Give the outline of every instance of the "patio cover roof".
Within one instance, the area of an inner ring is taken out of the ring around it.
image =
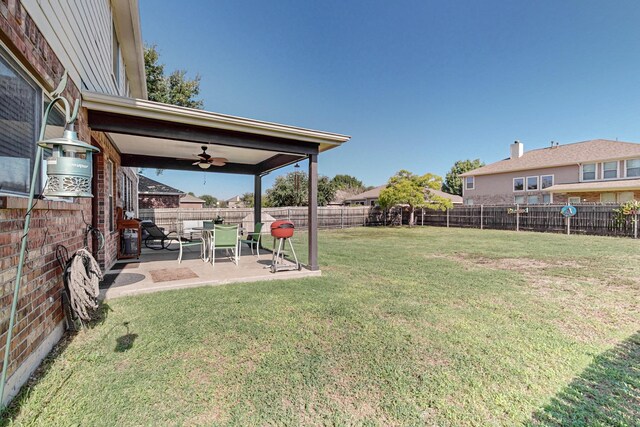
[[[82,92],[83,106],[88,109],[89,125],[92,130],[106,132],[120,152],[123,166],[203,171],[191,164],[199,159],[195,155],[201,152],[200,145],[208,145],[207,152],[214,157],[226,157],[229,163],[221,167],[211,166],[206,172],[237,173],[255,175],[262,175],[279,168],[299,161],[307,157],[336,147],[349,140],[349,136],[238,117],[139,99],[115,96],[91,92]]]
[[[604,181],[588,182],[564,184],[558,184],[547,188],[546,190],[553,193],[558,192],[566,193],[591,191],[596,192],[617,191],[632,190],[636,190],[640,189],[640,179],[625,179],[627,180]]]

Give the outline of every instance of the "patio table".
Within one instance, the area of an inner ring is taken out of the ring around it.
[[[192,230],[202,232],[203,245],[201,258],[202,258],[204,262],[209,262],[215,254],[214,254],[211,242],[213,237],[213,229],[209,228],[201,227],[193,227]],[[245,229],[240,226],[239,229],[240,237],[244,234]]]

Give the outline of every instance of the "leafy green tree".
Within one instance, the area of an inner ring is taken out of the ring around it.
[[[203,109],[203,101],[194,98],[200,93],[200,76],[198,75],[193,79],[187,79],[185,70],[176,70],[167,76],[165,75],[164,64],[159,63],[159,54],[156,45],[145,46],[144,53],[145,67],[147,86],[148,100],[192,108]]]
[[[365,187],[363,183],[359,180],[353,176],[344,174],[339,174],[334,176],[331,181],[334,186],[337,190],[352,190],[360,192],[364,191]]]
[[[386,187],[381,192],[378,200],[381,207],[388,208],[399,205],[407,205],[410,214],[409,223],[411,227],[414,223],[414,213],[416,208],[426,208],[436,210],[444,210],[453,206],[449,199],[439,196],[429,190],[439,190],[442,185],[442,178],[436,175],[428,173],[422,176],[416,175],[406,170],[401,170],[389,179]]]
[[[449,172],[445,175],[445,179],[442,187],[442,191],[453,194],[462,196],[462,179],[459,175],[472,170],[476,169],[485,165],[480,159],[471,160],[467,159],[468,160],[460,160],[456,161]]]
[[[249,208],[254,206],[254,195],[252,192],[248,192],[243,194],[240,198],[242,203],[245,207]]]
[[[265,200],[265,206],[275,207],[294,206],[308,206],[308,175],[304,172],[291,172],[286,175],[277,177],[273,186],[267,190]],[[324,206],[330,202],[335,196],[335,189],[329,178],[325,176],[321,176],[318,180],[318,206]],[[299,184],[296,189],[296,178]]]
[[[200,198],[205,201],[204,206],[210,208],[217,207],[218,200],[216,197],[209,195],[201,195]]]

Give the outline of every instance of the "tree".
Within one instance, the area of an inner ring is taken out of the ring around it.
[[[213,207],[217,207],[218,201],[219,200],[215,197],[210,195],[201,195],[200,198],[205,201],[204,206],[205,207],[209,207],[209,208]]]
[[[436,175],[428,173],[421,176],[417,175],[405,170],[401,170],[390,178],[386,187],[381,192],[378,200],[381,207],[385,208],[390,208],[399,205],[404,205],[408,206],[410,215],[409,220],[409,225],[412,226],[414,222],[414,213],[416,208],[426,208],[436,210],[444,210],[453,206],[449,199],[434,194],[429,190],[439,190],[442,186],[442,178]]]
[[[165,75],[164,64],[159,63],[159,54],[156,45],[145,46],[144,53],[145,66],[148,100],[192,108],[203,109],[203,100],[193,99],[200,93],[200,76],[198,75],[193,79],[187,79],[185,70],[175,70],[168,76]]]
[[[254,206],[254,195],[252,192],[248,192],[243,194],[240,198],[240,199],[242,203],[245,207],[249,208]]]
[[[284,176],[278,176],[273,186],[267,190],[265,200],[265,205],[272,207],[295,206],[308,206],[308,175],[304,172],[291,172]],[[335,189],[329,178],[325,176],[321,176],[318,180],[318,206],[324,206],[332,200],[335,196]],[[296,173],[298,177],[299,184],[296,189]]]
[[[346,190],[351,191],[351,190],[360,192],[364,191],[365,187],[361,181],[354,177],[350,175],[343,174],[339,174],[334,176],[334,177],[331,181],[334,186],[337,190]]]
[[[442,191],[453,194],[462,196],[462,178],[458,175],[476,169],[485,165],[480,159],[470,160],[459,160],[455,162],[450,171],[446,174],[444,182],[442,186]]]

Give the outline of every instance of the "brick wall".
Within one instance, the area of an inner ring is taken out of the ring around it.
[[[180,195],[155,195],[141,194],[138,199],[139,201],[139,209],[171,208],[178,208],[180,203]]]

